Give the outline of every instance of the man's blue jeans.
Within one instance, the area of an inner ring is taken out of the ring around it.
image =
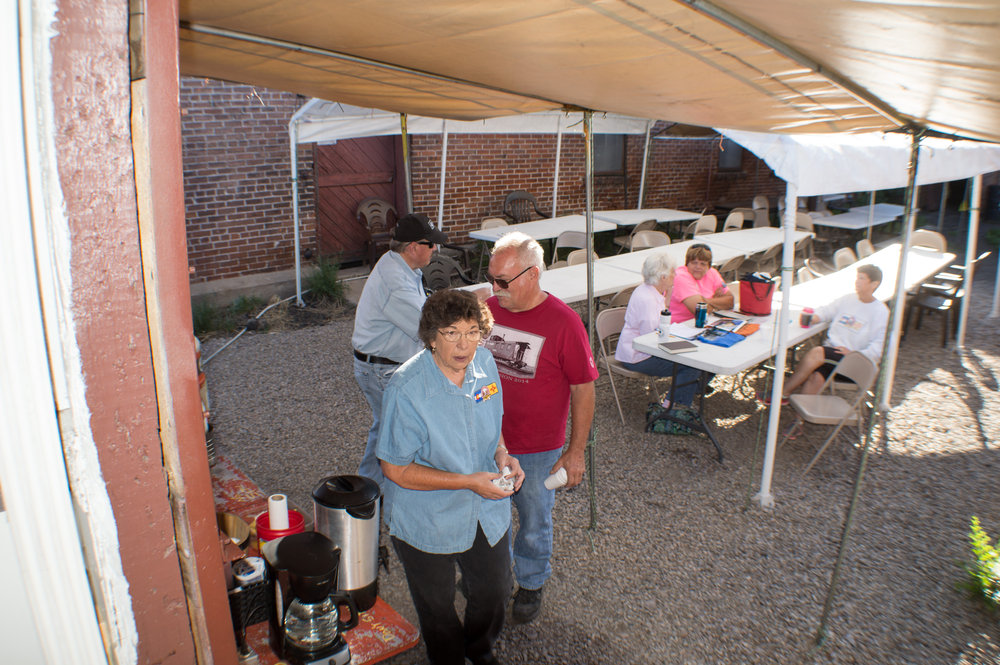
[[[552,511],[554,504],[555,491],[546,489],[543,483],[556,461],[561,455],[562,449],[529,454],[511,454],[518,459],[526,477],[520,489],[512,498],[518,513],[519,527],[512,546],[515,576],[520,587],[532,590],[541,588],[551,574],[550,560],[553,547],[553,532]]]
[[[398,365],[379,364],[364,362],[354,357],[354,372],[355,378],[365,398],[372,410],[373,421],[369,431],[365,449],[358,471],[358,475],[364,476],[376,481],[381,489],[385,483],[385,478],[376,455],[376,448],[380,427],[383,393]]]

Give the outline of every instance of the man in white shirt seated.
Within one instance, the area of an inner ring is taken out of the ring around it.
[[[815,347],[806,353],[791,376],[785,381],[782,396],[782,404],[786,403],[790,394],[800,387],[803,394],[816,394],[841,358],[852,351],[860,351],[877,366],[881,359],[889,312],[885,304],[875,299],[874,294],[882,280],[882,271],[876,266],[869,264],[859,266],[855,285],[855,294],[844,295],[828,305],[818,308],[812,316],[811,324],[818,320],[831,322],[824,345]],[[770,394],[757,397],[766,404],[770,404]]]

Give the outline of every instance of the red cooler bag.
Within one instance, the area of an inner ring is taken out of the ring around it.
[[[740,279],[739,310],[742,313],[755,316],[767,316],[771,314],[772,306],[772,301],[775,285],[775,280],[769,276],[761,273],[747,273]]]

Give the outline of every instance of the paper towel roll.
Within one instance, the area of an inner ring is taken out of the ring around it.
[[[271,530],[281,530],[289,528],[287,499],[285,495],[281,494],[275,494],[268,497],[268,515],[269,523],[268,525]]]

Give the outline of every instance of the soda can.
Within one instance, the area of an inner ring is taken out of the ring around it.
[[[811,308],[808,307],[803,309],[800,315],[800,327],[804,328],[808,328],[811,326],[811,322],[814,312],[815,311]]]
[[[707,307],[707,303],[703,302],[699,302],[696,307],[695,314],[695,327],[700,328],[706,327],[708,310]]]

